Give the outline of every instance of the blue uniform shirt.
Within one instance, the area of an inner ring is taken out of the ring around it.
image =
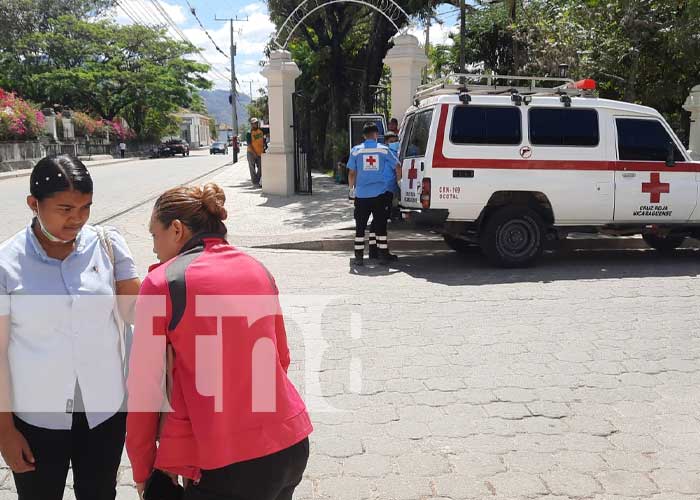
[[[400,162],[398,161],[400,146],[400,142],[396,142],[388,145],[388,147],[394,155],[396,159],[396,163],[391,169],[387,170],[386,177],[387,186],[386,187],[386,192],[398,193],[399,189],[396,174],[396,165]]]
[[[384,194],[387,190],[387,170],[394,170],[398,161],[395,155],[386,145],[380,144],[373,140],[369,140],[352,148],[347,167],[351,170],[356,171],[356,188],[355,193],[357,198],[372,198]]]

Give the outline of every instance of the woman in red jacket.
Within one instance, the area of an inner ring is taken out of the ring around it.
[[[150,224],[156,254],[161,264],[151,267],[139,294],[129,376],[129,409],[126,445],[139,493],[155,469],[186,479],[185,499],[288,500],[301,480],[308,458],[311,423],[304,404],[286,374],[290,359],[276,285],[264,266],[225,241],[225,195],[219,186],[211,183],[203,187],[181,187],[167,191],[156,201]],[[162,396],[167,353],[167,400]],[[161,414],[162,405],[169,402],[170,410]]]

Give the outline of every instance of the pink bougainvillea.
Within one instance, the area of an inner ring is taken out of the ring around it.
[[[42,134],[44,123],[44,117],[36,108],[29,103],[17,97],[14,93],[5,91],[0,88],[0,140],[22,140],[33,139]]]
[[[114,121],[104,121],[110,128],[113,134],[117,136],[120,140],[129,140],[135,138],[135,132],[129,128],[125,127],[119,119],[115,119]]]

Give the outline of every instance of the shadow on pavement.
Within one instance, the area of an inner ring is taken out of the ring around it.
[[[391,267],[414,277],[435,283],[451,286],[477,286],[499,284],[530,283],[540,282],[545,283],[560,281],[662,277],[692,277],[700,275],[700,251],[695,249],[681,250],[669,255],[661,255],[651,250],[590,250],[547,252],[540,260],[535,267],[523,269],[502,269],[492,267],[481,254],[477,247],[472,253],[461,255],[451,251],[441,251],[408,255],[401,255],[400,261]]]

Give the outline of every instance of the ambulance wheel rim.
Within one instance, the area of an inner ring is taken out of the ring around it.
[[[517,259],[529,256],[535,251],[538,245],[538,236],[539,232],[534,221],[531,221],[526,218],[520,219],[512,219],[508,221],[501,227],[497,237],[497,246],[500,253],[511,259]]]

